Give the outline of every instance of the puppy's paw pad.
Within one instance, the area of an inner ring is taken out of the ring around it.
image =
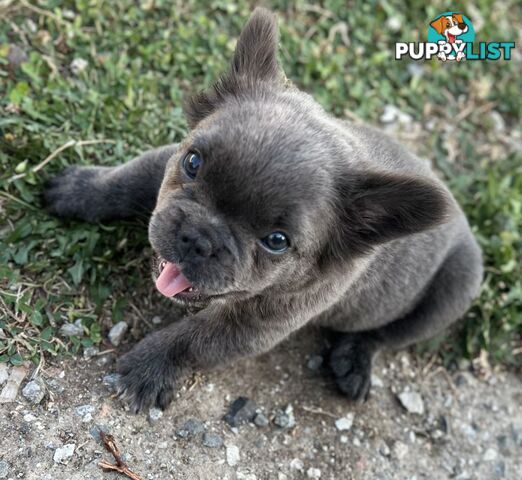
[[[337,385],[340,391],[345,394],[348,398],[356,402],[362,402],[366,400],[369,394],[371,383],[371,370],[373,351],[363,343],[365,342],[358,343],[356,339],[352,341],[347,339],[341,342],[332,349],[329,361],[329,365],[332,371]]]
[[[153,407],[164,409],[170,404],[174,396],[175,390],[175,376],[169,372],[161,361],[141,359],[141,361],[137,361],[133,358],[132,352],[121,358],[118,367],[118,372],[121,376],[118,381],[116,390],[118,396],[124,403],[128,404],[133,413],[138,413]]]

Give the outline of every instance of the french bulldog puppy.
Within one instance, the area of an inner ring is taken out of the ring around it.
[[[482,276],[481,252],[455,199],[426,163],[376,129],[332,118],[311,97],[288,84],[277,60],[277,29],[275,15],[258,7],[242,31],[229,70],[208,90],[193,96],[184,107],[190,130],[183,143],[157,148],[119,167],[71,167],[52,180],[44,195],[49,210],[58,216],[98,222],[150,213],[149,238],[156,255],[152,274],[158,291],[192,311],[169,326],[146,337],[119,360],[120,393],[136,412],[151,406],[167,407],[182,377],[189,372],[269,350],[302,326],[312,323],[332,330],[335,338],[328,361],[339,389],[354,401],[364,400],[369,393],[372,359],[383,348],[401,348],[432,337],[463,315],[478,292]]]

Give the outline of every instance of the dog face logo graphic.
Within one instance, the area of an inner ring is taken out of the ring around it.
[[[448,43],[454,43],[457,37],[467,32],[469,27],[464,23],[462,14],[453,14],[450,16],[442,16],[435,20],[429,24],[441,35],[443,35]]]
[[[455,61],[460,62],[464,60],[512,60],[512,50],[516,47],[515,42],[500,42],[496,41],[484,42],[475,42],[475,31],[472,23],[468,17],[458,12],[448,11],[440,14],[427,23],[427,42],[395,42],[395,59],[400,60],[406,55],[413,60],[430,59],[436,56],[441,61]]]
[[[428,41],[435,42],[442,46],[447,45],[448,48],[442,49],[438,56],[440,60],[444,61],[449,60],[455,60],[460,61],[466,58],[464,51],[464,44],[474,40],[474,31],[471,22],[462,13],[446,12],[437,17],[430,24],[430,28],[428,34]]]

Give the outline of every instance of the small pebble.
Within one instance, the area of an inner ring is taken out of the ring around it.
[[[237,480],[257,480],[257,476],[255,474],[251,473],[240,472],[238,471],[236,475]]]
[[[40,380],[33,380],[28,382],[25,386],[22,391],[22,395],[29,401],[34,404],[39,404],[43,399],[45,395],[45,390],[43,384]]]
[[[222,446],[223,444],[223,439],[220,435],[213,433],[208,432],[203,435],[203,437],[202,444],[207,447],[212,448],[218,448]]]
[[[226,456],[227,464],[232,467],[236,465],[239,462],[240,458],[239,448],[235,445],[230,444],[232,445],[227,445],[226,450]]]
[[[236,475],[237,480],[257,480],[256,474],[250,473],[237,472],[237,477]]]
[[[0,363],[0,386],[5,382],[6,382],[9,376],[8,371],[8,365],[5,363]]]
[[[23,420],[28,423],[30,423],[36,420],[37,418],[37,417],[29,413],[25,415],[24,414]]]
[[[159,316],[155,316],[152,318],[152,322],[154,325],[158,325],[162,323],[162,318]]]
[[[398,395],[399,400],[403,407],[410,413],[418,414],[420,415],[424,414],[425,409],[423,400],[420,394],[416,392],[410,391],[404,391]]]
[[[204,425],[199,420],[191,418],[187,420],[180,429],[177,430],[176,433],[180,438],[189,438],[204,432]]]
[[[343,431],[350,430],[353,424],[354,418],[354,417],[353,413],[349,413],[344,417],[340,418],[335,421],[335,426],[339,431]]]
[[[127,322],[120,321],[111,328],[108,335],[109,340],[113,346],[117,346],[120,344],[128,328]]]
[[[105,375],[102,380],[103,385],[104,385],[110,389],[108,390],[115,390],[118,382],[121,377],[121,375],[117,373],[110,373],[112,374]]]
[[[387,443],[383,441],[379,448],[379,453],[384,456],[388,458],[391,454],[390,448],[388,447]]]
[[[99,352],[99,348],[95,346],[90,346],[85,348],[84,349],[83,354],[84,358],[89,359],[96,356]]]
[[[53,458],[54,462],[57,463],[66,464],[71,457],[73,456],[76,446],[75,444],[67,444],[62,447],[57,448],[54,453]]]
[[[79,323],[78,321],[73,324],[74,323],[66,323],[61,326],[59,331],[61,335],[66,336],[83,336],[84,332],[83,325],[82,327],[81,320]]]
[[[253,420],[256,415],[257,405],[251,400],[245,397],[241,396],[234,401],[230,406],[229,410],[224,417],[225,422],[232,427],[237,427],[241,425],[249,422]]]
[[[86,405],[82,405],[75,408],[75,414],[82,417],[88,414],[92,414],[95,410],[95,406],[87,404]]]
[[[259,412],[258,412],[254,418],[254,424],[259,427],[264,428],[262,427],[266,427],[269,425],[269,421],[268,419],[263,413]]]
[[[163,415],[163,411],[158,408],[154,407],[149,409],[148,416],[149,421],[152,423],[156,422],[161,419]]]
[[[309,370],[316,371],[320,369],[323,363],[323,357],[319,355],[314,355],[309,358],[309,359],[307,363],[307,367]]]
[[[290,468],[293,470],[303,471],[304,469],[304,464],[302,460],[297,458],[295,458],[291,460],[290,464]]]
[[[88,62],[84,59],[80,58],[76,58],[71,62],[70,66],[71,70],[74,75],[78,75],[84,71],[85,71],[88,65]]]
[[[281,428],[293,428],[296,424],[292,405],[289,404],[284,411],[280,410],[277,411],[274,418],[274,424]]]
[[[89,431],[90,435],[92,436],[94,440],[101,444],[102,443],[101,436],[101,432],[107,433],[108,429],[105,425],[94,425]]]
[[[407,445],[402,442],[398,441],[393,445],[393,452],[395,457],[399,460],[401,460],[405,458],[408,453],[409,449]]]
[[[488,448],[485,453],[483,459],[484,457],[484,461],[489,462],[494,461],[497,457],[497,452],[496,450],[492,448]]]
[[[321,470],[317,468],[312,468],[312,467],[308,469],[306,473],[308,478],[313,479],[320,479],[321,477]]]
[[[0,479],[4,479],[8,477],[9,470],[10,466],[8,462],[3,460],[0,460]]]
[[[384,386],[384,384],[381,378],[374,374],[372,374],[371,379],[371,386],[374,388],[383,388]]]

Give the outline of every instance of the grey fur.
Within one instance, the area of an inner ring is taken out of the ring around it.
[[[344,122],[328,115],[310,96],[286,84],[276,59],[277,31],[273,14],[257,8],[241,34],[230,70],[213,87],[189,100],[184,109],[193,128],[183,143],[148,152],[124,166],[108,169],[99,167],[73,168],[54,180],[46,195],[50,211],[59,215],[96,221],[138,215],[156,204],[149,226],[149,239],[158,256],[180,265],[184,275],[201,291],[199,296],[179,301],[201,309],[158,332],[150,334],[120,360],[120,392],[137,411],[152,405],[167,406],[181,377],[193,369],[208,368],[231,359],[265,352],[305,324],[313,323],[337,331],[329,362],[340,390],[355,401],[367,398],[373,355],[384,347],[401,348],[435,335],[463,315],[479,291],[482,275],[481,253],[459,206],[428,165],[376,129]],[[266,251],[257,240],[276,230],[284,230],[292,241],[288,252],[276,255]],[[180,165],[188,151],[198,151],[204,162],[195,180],[188,179]]]

